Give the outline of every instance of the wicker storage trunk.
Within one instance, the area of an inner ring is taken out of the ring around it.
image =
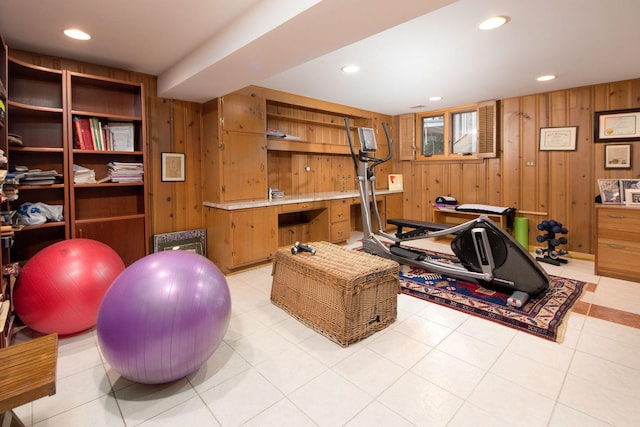
[[[308,326],[344,347],[360,340],[384,328],[396,320],[397,312],[397,296],[400,291],[398,272],[399,267],[396,262],[354,250],[350,250],[325,242],[312,242],[311,246],[317,250],[315,255],[304,252],[293,255],[288,248],[280,248],[276,254],[272,272],[273,278],[271,297],[272,302]]]

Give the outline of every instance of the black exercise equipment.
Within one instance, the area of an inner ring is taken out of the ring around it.
[[[536,296],[549,288],[549,277],[532,256],[515,240],[486,216],[482,215],[477,218],[462,224],[451,227],[437,223],[388,218],[387,223],[397,226],[397,232],[393,235],[384,232],[377,207],[375,187],[375,168],[391,159],[392,145],[386,124],[382,123],[389,154],[382,159],[371,156],[376,145],[373,130],[366,128],[359,128],[360,147],[356,155],[348,119],[344,120],[351,154],[356,172],[361,203],[363,230],[362,246],[364,251],[375,255],[394,260],[401,264],[412,265],[434,273],[444,274],[452,277],[476,282],[486,288],[512,293],[508,300],[509,305],[521,307],[530,296]],[[455,235],[450,246],[460,262],[460,266],[447,264],[430,258],[428,254],[418,249],[402,246],[403,242],[440,236]],[[374,234],[371,227],[371,205],[378,227],[378,233]],[[385,244],[377,236],[387,238],[391,243]]]
[[[298,241],[296,241],[294,245],[291,249],[291,254],[295,255],[301,252],[307,252],[312,254],[310,255],[315,255],[317,250],[309,245],[303,244]]]
[[[558,221],[552,219],[550,220],[545,220],[537,225],[538,230],[546,232],[545,234],[536,236],[537,242],[542,243],[547,242],[547,248],[536,248],[536,260],[558,266],[563,263],[565,264],[569,261],[560,257],[568,254],[566,250],[562,249],[558,250],[556,248],[560,245],[565,245],[568,241],[566,237],[556,237],[556,234],[567,234],[568,230]]]

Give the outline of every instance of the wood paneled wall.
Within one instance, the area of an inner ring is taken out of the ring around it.
[[[61,69],[124,80],[143,83],[146,94],[148,149],[148,165],[150,220],[150,234],[178,231],[203,227],[201,164],[201,104],[186,102],[157,97],[157,80],[155,76],[71,60],[52,57],[33,53],[10,49],[9,56],[32,64],[54,69]],[[161,182],[161,152],[174,152],[185,153],[185,182]]]
[[[280,189],[287,195],[319,192],[342,191],[353,191],[357,189],[354,166],[350,157],[343,155],[319,154],[277,151],[268,151],[268,160],[269,186]]]
[[[640,142],[634,143],[632,169],[604,169],[604,144],[593,142],[593,112],[640,107],[640,79],[636,79],[511,98],[501,101],[501,138],[498,158],[460,163],[398,161],[398,143],[394,144],[394,160],[377,174],[404,173],[404,217],[431,221],[434,201],[438,195],[450,195],[465,203],[479,203],[516,207],[519,215],[529,218],[529,244],[536,247],[537,225],[541,220],[552,218],[562,222],[569,230],[567,250],[588,254],[594,254],[594,198],[598,193],[597,178],[640,179]],[[154,76],[10,49],[10,55],[23,61],[54,69],[61,69],[145,83],[148,123],[151,234],[203,227],[202,198],[202,179],[201,105],[157,97],[157,80]],[[347,189],[356,189],[353,179],[353,168],[349,158],[344,156],[269,152],[269,185],[283,189],[287,194],[341,190],[344,175]],[[578,126],[577,150],[573,151],[538,151],[539,127]],[[186,155],[186,182],[161,182],[161,152],[180,152]],[[394,140],[398,140],[398,117],[374,116],[374,128],[382,121],[391,121]],[[305,166],[311,166],[311,173],[303,171]],[[377,187],[386,187],[386,183],[378,182]],[[379,132],[379,142],[383,142],[383,134]]]
[[[593,112],[640,107],[640,79],[626,81],[596,85],[506,99],[501,101],[501,138],[498,158],[483,161],[455,162],[426,162],[404,161],[401,166],[405,178],[404,217],[432,221],[433,203],[438,195],[449,195],[455,197],[462,203],[480,203],[517,208],[518,214],[529,219],[529,246],[538,246],[535,237],[540,233],[535,226],[544,219],[554,219],[563,223],[569,229],[567,250],[587,254],[594,254],[595,220],[594,198],[598,193],[597,178],[640,179],[640,141],[634,143],[632,169],[604,169],[604,144],[593,142]],[[539,128],[544,127],[559,127],[578,126],[576,151],[539,151]],[[399,129],[397,116],[395,129]]]

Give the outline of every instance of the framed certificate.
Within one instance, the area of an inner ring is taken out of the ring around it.
[[[594,142],[618,142],[627,141],[635,139],[640,139],[640,109],[628,109],[626,110],[615,110],[595,113],[594,122]]]
[[[632,167],[631,162],[631,144],[609,144],[605,146],[605,169],[628,169]]]
[[[541,151],[548,150],[576,150],[577,126],[571,126],[569,127],[546,127],[540,128],[540,135],[539,148]]]

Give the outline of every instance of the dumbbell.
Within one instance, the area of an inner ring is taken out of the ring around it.
[[[291,249],[291,253],[295,255],[296,254],[300,252],[307,252],[313,254],[311,255],[315,255],[316,251],[316,249],[311,247],[311,246],[303,244],[298,241],[296,241],[294,245]]]
[[[549,249],[547,248],[536,248],[535,251],[536,255],[540,256],[544,255],[545,252],[548,252]]]

